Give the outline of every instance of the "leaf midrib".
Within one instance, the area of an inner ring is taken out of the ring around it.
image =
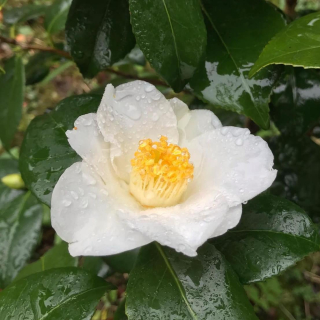
[[[37,320],[42,320],[44,319],[53,312],[57,309],[61,307],[61,306],[78,297],[89,292],[101,289],[103,288],[106,289],[106,286],[101,286],[99,287],[88,289],[77,294],[73,295],[69,297],[58,305],[52,309],[50,311],[40,318]]]
[[[164,6],[168,19],[170,26],[172,36],[174,45],[177,58],[178,70],[180,77],[181,78],[182,78],[181,71],[180,61],[180,57],[176,41],[176,39],[172,23],[170,14],[169,13],[165,0],[162,0]]]
[[[181,295],[181,296],[185,303],[189,312],[189,313],[194,320],[198,320],[197,316],[196,315],[191,307],[189,303],[179,280],[168,259],[163,251],[161,247],[158,243],[155,243],[155,245],[160,253],[165,263],[175,282]]]

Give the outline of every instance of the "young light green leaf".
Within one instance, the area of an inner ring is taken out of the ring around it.
[[[211,244],[207,243],[199,249],[196,257],[191,258],[178,253],[174,249],[164,248],[157,244],[151,244],[142,248],[134,268],[130,274],[129,282],[127,287],[126,310],[129,320],[162,319],[204,320],[211,319],[221,320],[225,319],[242,320],[257,319],[243,289],[236,275],[224,258]]]
[[[42,256],[39,260],[24,267],[19,273],[15,279],[15,281],[19,280],[23,278],[32,274],[40,272],[54,268],[59,268],[63,267],[76,266],[78,262],[78,258],[73,257],[69,254],[68,249],[68,245],[65,241],[51,248],[44,256]]]
[[[264,48],[258,60],[256,61],[249,74],[250,77],[257,73],[261,69],[271,64],[282,64],[296,66],[300,66],[306,68],[320,68],[320,61],[319,57],[320,53],[320,12],[316,12],[305,16],[296,20],[290,24],[283,30],[276,35]]]
[[[188,81],[193,75],[195,70],[204,56],[206,45],[206,31],[198,0],[177,0],[173,1],[163,0],[156,0],[152,1],[144,0],[130,0],[131,23],[139,46],[149,62],[156,70],[168,83],[177,92],[182,90]]]
[[[23,62],[21,58],[17,56],[14,56],[6,61],[5,60],[4,66],[5,74],[0,74],[0,138],[3,144],[8,149],[16,131],[22,115],[22,109],[25,79]]]
[[[243,206],[243,212],[242,217],[238,226],[220,237],[212,239],[212,243],[217,247],[231,264],[238,275],[240,280],[243,284],[261,281],[278,274],[310,253],[319,250],[320,246],[319,230],[301,208],[289,201],[269,194],[261,194]]]
[[[205,63],[200,65],[190,83],[191,87],[198,97],[216,106],[239,113],[244,114],[252,119],[262,128],[267,129],[269,125],[269,109],[268,105],[272,87],[278,75],[278,70],[273,67],[265,70],[256,75],[253,79],[249,79],[248,75],[250,68],[257,59],[262,49],[270,39],[285,26],[285,21],[278,11],[263,0],[232,0],[228,1],[208,0],[202,0],[203,11],[206,18],[208,40]]]
[[[51,196],[54,187],[59,178],[66,168],[81,158],[74,151],[69,144],[65,132],[73,128],[74,122],[80,115],[96,111],[101,100],[101,96],[95,95],[90,96],[85,95],[81,96],[75,96],[62,100],[53,112],[36,117],[29,126],[27,131],[21,148],[20,161],[20,168],[23,179],[28,187],[40,201],[50,206]]]
[[[86,77],[93,77],[100,71],[111,65],[124,57],[135,46],[135,41],[130,23],[130,17],[128,4],[128,0],[119,0],[115,1],[109,0],[92,2],[85,0],[73,0],[66,24],[66,34],[68,45],[70,46],[71,54],[79,68],[82,74]]]
[[[38,202],[31,194],[31,192],[23,193],[17,191],[13,193],[11,189],[0,185],[0,223],[1,227],[0,238],[0,288],[6,287],[15,277],[25,264],[30,257],[37,243],[40,232],[42,216],[42,207]],[[3,197],[8,197],[12,198],[9,200]]]
[[[80,269],[70,267],[53,269],[31,275],[20,280],[14,283],[0,293],[0,319],[5,320],[16,319],[17,315],[22,314],[25,319],[40,320],[58,320],[83,319],[90,320],[95,310],[96,305],[104,293],[115,288],[101,278]]]
[[[65,25],[72,0],[57,0],[53,2],[53,4],[47,7],[45,16],[44,25],[46,29],[49,34],[54,34],[59,32],[65,28]]]

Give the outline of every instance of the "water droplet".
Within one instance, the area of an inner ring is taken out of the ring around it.
[[[153,113],[152,118],[153,121],[155,122],[159,120],[159,115],[157,113]]]
[[[141,112],[137,107],[133,105],[129,105],[127,111],[126,110],[126,115],[133,120],[138,120],[141,116]]]
[[[82,198],[79,204],[79,207],[83,209],[88,207],[88,200],[85,196],[84,198]]]
[[[243,140],[240,138],[238,138],[235,143],[236,143],[237,146],[239,146],[243,145]]]
[[[87,185],[94,185],[96,184],[96,180],[90,175],[85,173],[82,173],[83,180],[85,181]]]
[[[70,192],[70,193],[72,197],[76,200],[79,198],[77,193],[73,191]]]
[[[139,101],[140,100],[140,96],[136,96],[136,100]]]
[[[64,199],[62,202],[62,204],[66,207],[70,206],[72,203],[70,200]]]
[[[221,130],[221,134],[224,135],[226,135],[228,132],[228,128],[227,127],[223,127]]]
[[[152,85],[148,84],[149,85],[145,86],[145,90],[146,92],[150,92],[154,90],[156,88]]]

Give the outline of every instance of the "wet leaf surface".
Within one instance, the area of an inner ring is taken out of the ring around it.
[[[230,319],[238,320],[257,319],[243,289],[236,275],[224,258],[215,248],[212,244],[206,244],[198,250],[198,256],[191,258],[178,253],[174,250],[153,243],[142,248],[135,266],[130,275],[127,291],[126,306],[127,315],[129,320],[160,319],[164,320],[171,319],[179,320],[194,319],[215,319],[219,320]]]
[[[36,245],[40,234],[42,215],[42,207],[30,192],[24,192],[10,189],[4,186],[0,185],[0,288],[6,287],[15,277],[23,267],[31,256],[32,252]]]
[[[55,110],[49,113],[36,117],[29,126],[25,136],[21,150],[20,161],[20,167],[21,173],[26,185],[41,202],[50,205],[52,191],[59,178],[66,168],[81,159],[69,145],[65,132],[73,128],[75,120],[81,115],[93,112],[96,112],[101,99],[100,95],[83,95],[81,96],[75,96],[65,99],[59,103]]]
[[[130,0],[131,21],[134,33],[139,46],[149,62],[155,69],[167,82],[176,92],[181,91],[192,76],[200,61],[203,60],[206,44],[206,31],[198,0],[177,0],[173,1],[163,0]]]
[[[130,17],[128,4],[128,0],[119,0],[115,1],[109,0],[92,2],[85,0],[74,0],[69,11],[66,27],[66,34],[67,42],[70,47],[71,54],[82,74],[86,77],[92,77],[102,70],[125,57],[135,45],[135,41],[130,23]]]
[[[271,100],[272,104],[271,109],[271,116],[277,127],[281,132],[283,134],[290,137],[303,135],[315,125],[320,118],[320,73],[318,70],[314,70],[290,67],[288,66],[285,71],[276,87],[274,88]]]
[[[268,103],[272,87],[278,76],[278,70],[273,67],[265,69],[250,80],[248,74],[251,67],[258,58],[261,51],[270,39],[285,26],[285,22],[279,11],[262,0],[246,0],[218,1],[202,0],[203,11],[206,19],[208,37],[205,63],[199,67],[190,83],[191,87],[200,98],[216,106],[239,113],[244,114],[252,119],[262,128],[267,129],[269,125],[269,110]]]
[[[296,20],[290,24],[283,30],[276,35],[266,46],[263,50],[259,58],[255,63],[250,72],[250,76],[253,75],[261,69],[270,64],[283,64],[297,66],[301,66],[307,68],[320,68],[320,61],[319,57],[320,53],[320,12],[316,12],[305,16]]]
[[[276,180],[272,187],[272,192],[276,194],[287,198],[299,205],[310,215],[315,222],[320,222],[320,172],[320,146],[306,136],[298,139],[293,137],[291,139],[281,135],[270,140],[269,145],[275,157],[275,167],[278,171]]]
[[[90,320],[95,308],[103,294],[109,290],[113,289],[113,286],[101,278],[80,269],[70,267],[64,268],[52,269],[26,277],[14,283],[0,293],[0,298],[1,302],[0,309],[0,319],[5,320],[22,318],[26,320],[40,320],[44,319],[49,320],[79,320],[77,319]]]
[[[288,200],[268,194],[261,194],[243,206],[243,213],[240,222],[237,227],[229,231],[222,236],[210,240],[222,253],[230,263],[238,275],[240,280],[243,284],[265,280],[265,279],[278,274],[310,253],[319,250],[320,245],[319,230],[313,223],[303,210]]]

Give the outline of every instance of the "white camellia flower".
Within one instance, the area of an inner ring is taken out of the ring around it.
[[[189,110],[186,104],[176,98],[168,100],[151,84],[141,81],[134,81],[114,88],[110,83],[106,89],[97,113],[92,113],[81,116],[76,120],[74,129],[66,132],[71,147],[82,157],[83,161],[74,164],[63,173],[55,187],[52,198],[52,225],[60,237],[69,243],[69,251],[73,256],[84,255],[111,255],[145,245],[153,241],[157,241],[189,256],[195,256],[197,248],[210,238],[224,234],[227,230],[236,226],[240,219],[242,211],[242,204],[268,188],[276,178],[276,171],[272,169],[273,163],[273,156],[266,142],[259,137],[251,135],[248,129],[233,127],[222,127],[221,122],[210,110]]]

